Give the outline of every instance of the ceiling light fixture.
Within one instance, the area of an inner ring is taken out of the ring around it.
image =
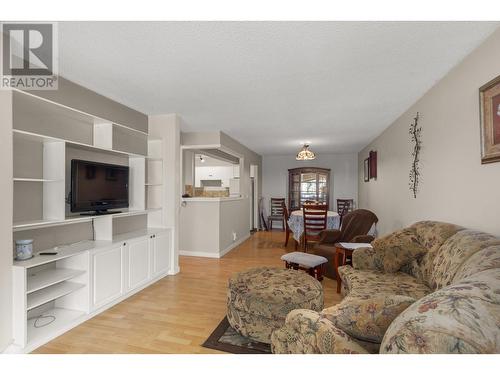
[[[316,158],[315,153],[309,150],[309,146],[308,144],[304,144],[304,145],[300,152],[297,154],[296,159],[297,160],[302,161],[313,160]]]

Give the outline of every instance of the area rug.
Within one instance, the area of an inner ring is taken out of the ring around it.
[[[202,345],[204,347],[217,350],[235,354],[271,354],[271,349],[270,344],[261,343],[242,336],[231,327],[226,316],[208,338]]]

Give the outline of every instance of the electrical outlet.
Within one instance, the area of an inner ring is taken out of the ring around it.
[[[232,233],[233,237],[233,241],[236,241],[237,239],[237,233],[235,232]]]

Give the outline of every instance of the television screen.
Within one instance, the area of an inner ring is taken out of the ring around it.
[[[73,159],[71,163],[71,212],[100,211],[105,211],[109,209],[128,207],[129,166],[124,166],[100,163]]]

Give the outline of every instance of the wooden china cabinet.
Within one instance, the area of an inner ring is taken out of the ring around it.
[[[289,210],[291,211],[301,209],[302,205],[306,200],[310,200],[328,204],[329,200],[330,169],[322,168],[295,168],[289,170],[288,199]]]

